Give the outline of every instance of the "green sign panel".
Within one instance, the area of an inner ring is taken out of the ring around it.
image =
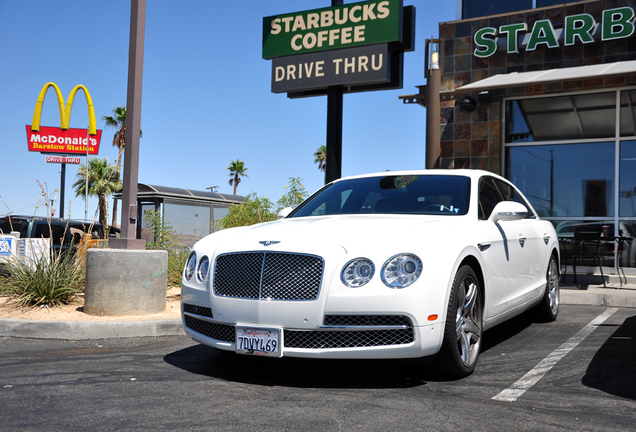
[[[636,26],[634,22],[635,12],[631,7],[620,7],[615,9],[603,10],[599,26],[593,16],[587,13],[566,16],[563,29],[555,29],[552,22],[546,19],[536,21],[530,30],[526,22],[503,25],[498,28],[490,27],[480,28],[474,35],[475,48],[474,53],[475,57],[486,58],[496,53],[500,44],[505,44],[507,53],[518,53],[519,49],[525,47],[526,51],[535,51],[539,45],[544,45],[548,48],[558,48],[562,42],[567,47],[579,42],[584,44],[593,43],[598,40],[599,32],[601,42],[631,37],[636,32]]]
[[[401,41],[401,22],[402,0],[375,0],[332,7],[263,18],[263,47],[262,58],[267,59],[290,55],[390,42]]]

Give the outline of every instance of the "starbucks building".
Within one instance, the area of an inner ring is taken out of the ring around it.
[[[427,41],[427,81],[418,94],[400,97],[404,102],[427,105],[427,167],[485,169],[502,175],[511,180],[527,197],[542,218],[552,221],[560,237],[562,258],[567,265],[578,264],[577,273],[636,274],[636,71],[635,0],[601,0],[564,3],[552,0],[458,0],[458,21],[439,23],[439,39]]]

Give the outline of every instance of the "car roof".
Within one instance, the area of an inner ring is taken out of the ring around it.
[[[58,218],[53,217],[49,218],[44,216],[37,216],[15,215],[6,215],[1,217],[0,218],[1,219],[22,220],[44,221],[48,222],[49,220],[53,223],[66,223],[75,225],[79,224],[96,225],[102,225],[97,222],[88,222],[81,220],[68,219]]]
[[[478,179],[484,176],[491,176],[505,180],[503,177],[488,171],[471,169],[428,169],[424,170],[411,170],[389,171],[364,174],[344,177],[333,181],[336,182],[352,179],[365,178],[383,176],[425,175],[464,176],[469,177],[472,179]]]

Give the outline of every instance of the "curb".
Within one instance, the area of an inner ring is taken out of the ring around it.
[[[0,337],[34,338],[41,339],[84,340],[101,339],[168,336],[185,334],[182,324],[181,319],[130,322],[126,321],[108,321],[96,322],[74,321],[40,321],[21,319],[0,319]]]
[[[561,304],[574,305],[591,305],[596,306],[619,307],[636,308],[636,291],[628,289],[623,289],[621,293],[621,288],[589,288],[585,290],[574,289],[560,289],[560,300]]]

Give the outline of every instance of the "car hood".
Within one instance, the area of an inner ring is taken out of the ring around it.
[[[414,231],[429,238],[456,230],[457,224],[463,216],[445,216],[441,217],[417,215],[336,215],[286,219],[232,230],[220,231],[225,235],[215,240],[215,233],[201,242],[212,242],[219,253],[243,250],[260,250],[264,248],[269,250],[304,251],[310,252],[313,248],[321,249],[328,246],[340,246],[346,251],[363,248],[367,245],[373,245],[377,248],[379,242],[390,242],[396,246],[402,243],[412,244]]]

